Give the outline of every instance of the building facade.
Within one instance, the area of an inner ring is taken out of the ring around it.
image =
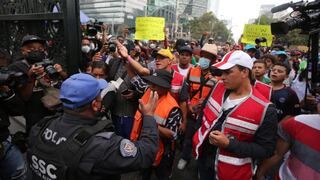
[[[196,18],[201,16],[205,13],[209,11],[209,4],[208,0],[178,0],[178,13],[185,16],[187,15],[193,17],[191,18]]]
[[[138,16],[144,16],[145,14],[145,9],[147,5],[147,0],[79,0],[80,8],[88,17],[96,19],[101,22],[103,22],[107,24],[112,24],[117,25],[122,24],[126,24],[129,26],[134,26],[135,22],[135,17]]]

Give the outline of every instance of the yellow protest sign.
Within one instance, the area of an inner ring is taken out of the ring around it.
[[[269,25],[262,25],[250,24],[246,24],[243,31],[243,35],[241,39],[241,42],[247,44],[256,44],[255,41],[256,38],[260,38],[263,37],[267,39],[266,43],[262,43],[259,45],[263,46],[267,46],[270,47],[272,43],[272,39],[273,39],[271,32],[271,26]]]
[[[137,17],[136,20],[136,26],[135,39],[138,40],[164,40],[165,34],[164,36],[165,19],[160,17]]]

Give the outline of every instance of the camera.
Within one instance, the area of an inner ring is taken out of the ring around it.
[[[256,44],[259,44],[263,42],[267,42],[267,39],[264,37],[258,37],[260,38],[256,38],[255,41]]]
[[[111,53],[116,52],[116,43],[115,45],[116,38],[114,37],[110,37],[108,43],[109,47],[108,45],[109,49],[109,52],[113,52]]]
[[[1,68],[0,71],[0,86],[5,85],[10,87],[17,86],[25,84],[28,80],[28,76],[25,74],[24,74],[21,72],[12,71],[7,68]]]
[[[59,72],[57,72],[53,65],[54,65],[53,61],[48,59],[45,59],[41,62],[36,63],[33,65],[37,66],[41,66],[44,67],[45,72],[49,75],[50,79],[51,79],[55,80],[59,78],[60,75]]]
[[[87,35],[90,37],[94,37],[98,34],[97,33],[102,31],[102,28],[103,22],[96,22],[92,24],[88,24],[87,27]]]
[[[285,10],[289,7],[293,9],[293,13],[292,11],[287,18],[281,21],[277,22],[271,23],[271,30],[272,34],[287,34],[290,30],[297,29],[302,29],[304,33],[306,33],[314,30],[320,26],[320,0],[318,0],[311,2],[307,2],[301,1],[293,3],[293,2],[288,3],[277,6],[271,9],[271,12],[274,13],[279,12]]]

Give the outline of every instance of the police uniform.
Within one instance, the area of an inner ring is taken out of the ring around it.
[[[141,137],[139,141],[133,142],[116,135],[112,130],[111,121],[107,120],[102,121],[96,118],[88,118],[82,117],[74,113],[69,113],[67,110],[64,114],[46,118],[32,128],[29,141],[30,145],[27,155],[29,168],[30,168],[29,179],[88,179],[92,180],[99,179],[120,179],[120,174],[123,173],[149,167],[153,162],[157,151],[158,137],[158,133],[155,120],[150,116],[143,116],[143,125],[141,133]],[[89,93],[87,89],[92,89],[90,85],[86,84],[84,92]],[[62,84],[61,94],[64,94]],[[84,83],[82,78],[82,82],[78,81],[78,83]],[[80,80],[78,76],[75,80]],[[87,74],[85,78],[89,79]]]

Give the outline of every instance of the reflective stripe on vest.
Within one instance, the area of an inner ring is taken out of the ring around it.
[[[250,158],[239,158],[227,156],[219,154],[218,156],[218,160],[222,162],[234,165],[240,166],[248,163],[252,163],[252,159]]]
[[[171,82],[171,91],[172,95],[178,103],[179,95],[179,94],[181,90],[183,84],[184,78],[182,74],[181,76],[181,74],[177,72],[173,72],[173,78]]]
[[[174,93],[179,93],[182,87],[183,86],[177,86],[171,85],[171,92]]]
[[[226,123],[232,124],[237,126],[241,126],[240,127],[255,131],[257,130],[259,126],[256,124],[251,123],[237,119],[229,117],[226,119]]]
[[[157,124],[161,125],[165,125],[166,121],[166,119],[164,119],[157,115],[154,115],[154,119],[156,120]]]
[[[228,135],[235,138],[239,141],[252,142],[254,139],[254,134],[261,124],[263,120],[267,107],[270,102],[265,99],[254,87],[249,96],[232,110],[228,115],[222,126],[222,132],[226,135]],[[221,82],[218,82],[212,93],[204,109],[204,113],[201,126],[195,134],[193,138],[193,145],[196,157],[198,159],[201,145],[207,137],[211,130],[215,125],[217,121],[223,113],[221,108],[223,101],[224,94],[226,90]],[[228,174],[228,169],[222,168],[228,164],[228,166],[233,173],[239,176],[243,173],[247,176],[251,176],[252,172],[252,159],[249,157],[241,158],[236,155],[229,152],[224,149],[219,148],[217,152],[217,157],[215,161],[218,176],[224,178],[229,178],[233,175]],[[255,107],[251,109],[253,110],[248,111],[248,107]],[[240,169],[242,173],[237,173]],[[223,164],[220,163],[227,163]]]
[[[201,82],[200,77],[192,76],[190,76],[189,79],[189,81],[193,82],[191,83],[196,83],[201,84]],[[213,80],[209,80],[206,82],[206,86],[211,86],[211,87],[215,85],[213,84],[215,84]]]
[[[190,74],[189,81],[190,81],[194,83],[199,83],[200,85],[200,77],[195,76],[191,76]]]

